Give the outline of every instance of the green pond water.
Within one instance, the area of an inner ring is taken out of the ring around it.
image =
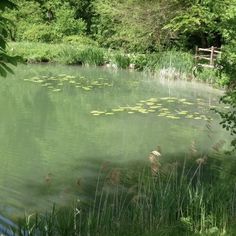
[[[222,92],[206,85],[180,81],[166,81],[136,72],[110,70],[102,68],[73,67],[53,65],[24,65],[16,68],[15,75],[0,80],[0,208],[1,214],[12,216],[21,214],[25,212],[30,213],[36,210],[44,210],[53,203],[66,204],[75,197],[79,198],[91,178],[96,178],[98,166],[105,162],[124,164],[134,161],[147,160],[148,154],[158,146],[161,147],[163,158],[177,154],[187,153],[193,141],[200,153],[209,153],[213,145],[220,140],[227,141],[228,137],[219,125],[218,117],[209,108],[218,105],[218,99]]]

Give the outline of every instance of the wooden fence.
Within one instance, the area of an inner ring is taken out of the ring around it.
[[[214,68],[216,63],[215,64],[216,58],[220,57],[221,53],[221,49],[213,46],[209,48],[200,48],[196,47],[195,62],[197,66],[201,66],[210,68]]]

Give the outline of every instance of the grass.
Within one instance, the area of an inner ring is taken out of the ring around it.
[[[235,176],[233,170],[235,166],[235,162],[229,157],[223,160],[218,157],[219,153],[209,156],[196,155],[195,149],[191,154],[183,160],[177,157],[176,161],[160,164],[159,160],[154,158],[150,158],[150,163],[143,167],[143,163],[139,164],[133,163],[125,168],[117,167],[108,168],[104,166],[101,167],[93,194],[90,191],[89,196],[94,195],[93,200],[85,202],[76,201],[71,208],[53,208],[50,213],[42,214],[38,214],[27,217],[20,223],[20,236],[25,229],[30,235],[83,235],[124,236],[133,235],[137,236],[166,235],[233,235],[236,216]]]
[[[193,55],[187,52],[177,51],[174,49],[151,54],[126,54],[119,52],[100,48],[95,45],[84,45],[74,42],[58,44],[37,43],[27,42],[17,42],[13,43],[9,43],[9,51],[10,55],[18,55],[24,58],[25,61],[29,63],[38,63],[45,62],[58,63],[72,65],[92,65],[101,66],[107,64],[107,62],[114,64],[116,68],[120,68],[127,69],[132,63],[135,69],[142,71],[149,71],[154,72],[158,77],[166,79],[184,79],[188,80],[197,79],[204,82],[213,83],[219,82],[219,79],[216,75],[215,71],[207,69],[202,69],[196,73],[196,79],[193,73],[194,63]]]
[[[33,43],[26,42],[22,43],[9,43],[9,51],[11,55],[18,55],[22,57],[26,62],[31,63],[37,63],[46,62],[66,64],[70,65],[73,64],[82,64],[97,65],[99,66],[105,64],[105,55],[104,50],[94,46],[83,46],[72,44],[55,44],[37,43]]]

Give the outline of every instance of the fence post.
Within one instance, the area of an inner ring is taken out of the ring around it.
[[[210,61],[210,65],[213,66],[214,66],[214,46],[212,46],[211,49]]]
[[[195,49],[196,50],[195,53],[195,63],[197,66],[198,62],[198,46],[196,46]]]

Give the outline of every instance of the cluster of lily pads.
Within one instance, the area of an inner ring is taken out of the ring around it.
[[[62,91],[64,85],[77,88],[80,88],[85,91],[90,91],[93,89],[98,88],[111,87],[114,85],[107,79],[103,78],[99,78],[96,80],[92,80],[87,78],[83,76],[74,76],[62,74],[61,75],[53,76],[49,76],[33,77],[29,79],[24,79],[25,81],[29,81],[35,83],[41,84],[41,86],[45,87],[54,92],[58,92]]]
[[[107,110],[100,111],[98,110],[94,110],[90,112],[93,116],[110,115],[115,115],[113,114],[124,112],[129,114],[133,114],[137,113],[146,114],[151,113],[155,114],[160,117],[165,117],[171,119],[179,119],[183,118],[199,120],[207,120],[211,119],[204,114],[199,112],[193,112],[189,111],[188,107],[195,104],[195,103],[188,101],[185,99],[179,99],[175,97],[163,97],[161,98],[150,98],[146,100],[141,100],[137,102],[134,106],[121,106],[117,107]],[[201,99],[197,99],[197,103],[198,107],[204,104],[202,100]],[[181,109],[174,108],[177,107],[169,104],[178,104],[178,105]]]

